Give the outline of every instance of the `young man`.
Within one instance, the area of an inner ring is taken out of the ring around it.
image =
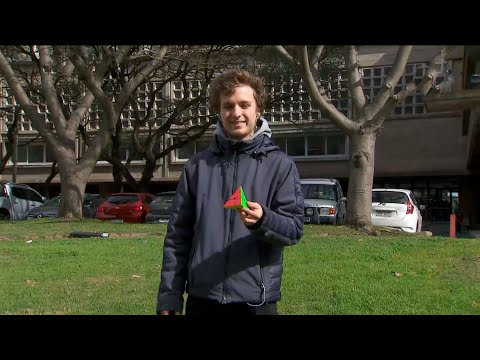
[[[181,314],[183,307],[183,293],[187,291],[186,315],[213,315],[220,314],[237,315],[278,314],[276,304],[281,297],[283,247],[297,243],[303,234],[303,198],[298,171],[293,161],[282,152],[270,141],[271,131],[266,120],[260,117],[263,111],[266,98],[262,80],[247,71],[234,70],[223,74],[215,79],[210,86],[210,109],[221,117],[209,148],[193,156],[185,166],[178,185],[164,243],[163,260],[157,307],[157,314]],[[224,204],[240,185],[243,189],[249,205],[240,210],[225,209]]]

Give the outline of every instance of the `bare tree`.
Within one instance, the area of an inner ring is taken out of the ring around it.
[[[305,81],[310,96],[313,101],[340,130],[349,137],[352,152],[350,162],[347,214],[346,223],[351,226],[371,233],[371,192],[373,181],[375,158],[375,143],[384,121],[392,112],[396,106],[402,103],[407,97],[419,92],[425,95],[431,90],[440,72],[440,62],[452,51],[453,47],[446,47],[432,59],[423,79],[419,82],[412,81],[396,94],[394,92],[395,87],[401,78],[413,46],[399,46],[394,63],[381,89],[375,99],[369,100],[364,95],[362,79],[357,59],[358,51],[357,46],[346,46],[344,54],[344,65],[348,80],[350,97],[353,105],[353,117],[349,118],[335,107],[327,96],[323,87],[319,61],[324,50],[324,46],[309,47],[305,46],[286,47],[280,46],[274,47]],[[438,92],[451,81],[451,77],[433,88]]]
[[[165,157],[170,153],[202,137],[209,128],[217,122],[217,114],[211,114],[206,111],[208,99],[207,87],[216,73],[236,67],[252,70],[269,79],[285,75],[286,68],[274,62],[271,49],[259,48],[247,46],[210,45],[212,46],[185,46],[171,47],[165,66],[157,73],[152,73],[143,85],[144,97],[150,99],[144,110],[139,108],[140,88],[132,94],[130,101],[130,128],[123,127],[122,122],[117,122],[115,131],[112,135],[112,141],[103,153],[102,158],[112,164],[113,175],[118,190],[124,181],[135,191],[147,191],[157,165],[158,160]],[[130,172],[129,164],[133,158],[146,161],[140,179],[136,179]],[[293,91],[280,94],[271,93],[267,102],[268,108],[292,95]],[[112,80],[112,87],[119,86],[128,79],[129,72],[127,67],[119,69],[119,75]],[[174,83],[179,85],[177,90],[181,95],[177,98],[172,98],[164,89]],[[122,158],[121,148],[128,145],[132,151],[127,159]],[[165,134],[173,138],[175,142],[159,145]],[[154,102],[159,100],[163,104],[162,111],[154,110]],[[194,89],[189,86],[193,83],[201,84]]]
[[[127,109],[130,126],[124,127],[121,121],[117,123],[116,129],[112,135],[112,141],[102,154],[102,159],[111,163],[113,168],[113,178],[119,189],[124,179],[130,187],[138,191],[147,191],[157,165],[158,160],[164,158],[171,152],[201,137],[210,126],[216,123],[216,114],[209,114],[207,110],[207,87],[215,74],[230,67],[238,65],[238,56],[234,55],[236,47],[223,45],[219,46],[184,46],[172,47],[163,67],[158,72],[154,73],[134,92],[130,98]],[[137,180],[131,173],[129,165],[133,157],[144,160],[145,164],[142,173],[141,179]],[[127,67],[119,69],[119,76],[112,80],[112,86],[123,86],[130,75]],[[175,82],[181,86],[177,90],[182,94],[177,99],[171,96],[171,91],[164,91]],[[127,159],[122,158],[121,148],[128,147],[132,150]],[[163,144],[162,140],[167,134],[177,140],[172,143]],[[139,101],[141,92],[150,101],[141,109],[145,101]],[[154,107],[156,102],[162,103],[161,109]],[[190,88],[192,83],[201,84],[194,89]]]
[[[61,198],[59,215],[68,218],[77,218],[82,216],[82,204],[86,185],[98,159],[109,141],[122,110],[136,88],[156,69],[162,65],[162,60],[168,50],[165,45],[150,49],[144,57],[144,49],[138,46],[43,46],[13,46],[3,47],[0,51],[0,73],[7,82],[18,103],[32,123],[34,128],[47,143],[55,155],[61,180]],[[81,159],[77,159],[76,146],[77,132],[88,113],[95,99],[104,112],[98,129],[92,137],[88,148]],[[134,74],[125,86],[117,91],[110,91],[104,82],[125,62],[129,63]],[[67,88],[81,89],[67,107],[62,100],[62,91]],[[48,108],[48,114],[41,114],[32,98],[33,94],[42,96]]]

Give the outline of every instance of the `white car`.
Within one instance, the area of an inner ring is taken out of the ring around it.
[[[413,233],[421,231],[422,225],[422,217],[418,206],[412,191],[404,189],[372,189],[372,210],[371,217],[373,225],[399,228],[403,231]]]

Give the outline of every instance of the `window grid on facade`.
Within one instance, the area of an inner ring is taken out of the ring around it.
[[[273,101],[272,106],[265,109],[264,115],[267,120],[272,122],[297,121],[314,121],[318,120],[322,117],[321,112],[311,99],[307,91],[306,85],[302,78],[286,77],[281,77],[276,81],[268,82],[265,86],[268,95]],[[328,98],[336,108],[347,116],[350,116],[350,101],[346,79],[340,72],[338,75],[322,82],[322,85]]]
[[[381,67],[367,67],[361,69],[364,93],[367,97],[369,102],[373,101],[378,94],[387,77],[392,66],[383,66]],[[413,63],[407,65],[401,78],[394,89],[394,94],[398,94],[403,88],[413,81],[417,84],[421,82],[428,69],[428,63]],[[394,115],[410,115],[426,113],[424,102],[423,95],[419,93],[415,93],[414,95],[407,97],[403,103],[394,108]],[[441,63],[441,74],[436,78],[436,83],[440,83],[443,79],[445,75],[446,62]]]
[[[95,100],[91,106],[86,116],[85,121],[87,125],[87,129],[90,130],[98,130],[100,127],[100,122],[101,117],[103,114],[103,110],[98,104]]]
[[[30,99],[35,106],[36,110],[47,124],[51,123],[50,113],[45,100],[41,97],[39,93],[30,94]],[[64,112],[67,118],[76,106],[71,89],[67,87],[65,87],[60,95],[62,109]],[[11,109],[12,111],[7,114],[7,120],[9,124],[12,124],[14,119],[14,110],[17,105],[15,97],[10,93],[10,89],[6,87],[6,107]],[[22,109],[19,115],[19,131],[33,131],[32,123]]]
[[[10,88],[6,88],[6,93],[5,106],[11,110],[6,115],[7,120],[8,124],[13,124],[15,108],[20,105],[16,103],[16,100],[11,91]],[[48,122],[49,114],[48,109],[44,100],[37,94],[31,94],[30,98],[32,102],[36,107],[39,114],[44,118],[45,122]],[[30,120],[26,115],[22,109],[19,115],[19,122],[18,127],[19,131],[34,131],[32,124]]]
[[[203,81],[197,80],[187,80],[188,89],[184,89],[184,85],[182,81],[173,81],[171,85],[170,95],[175,105],[187,96],[188,100],[192,100],[201,96],[201,92],[205,84]],[[207,116],[209,115],[208,102],[208,96],[204,99],[202,99],[198,106],[190,107],[181,114],[182,118],[189,121],[185,122],[181,124],[190,126],[203,124],[207,122]]]
[[[164,88],[155,93],[155,98],[153,102],[151,111],[147,117],[147,112],[151,96],[157,90],[160,85],[160,82],[152,82],[148,85],[145,83],[141,84],[137,89],[135,95],[137,109],[139,118],[142,119],[147,118],[147,126],[149,124],[153,126],[162,126],[162,115],[165,110],[165,102],[163,98],[165,92]],[[95,130],[99,129],[103,110],[95,100],[88,114],[86,121],[90,130]],[[133,128],[135,120],[135,113],[134,108],[131,103],[127,103],[120,115],[120,120],[124,129]]]
[[[162,98],[165,90],[161,89],[157,92],[160,82],[152,82],[148,84],[144,83],[137,88],[136,95],[137,110],[141,120],[142,119],[146,118],[152,121],[149,122],[154,126],[160,126],[162,121],[161,117],[164,110],[164,102]],[[122,112],[120,116],[123,128],[132,128],[135,117],[134,113],[134,109],[129,102]],[[147,118],[147,112],[151,97],[155,91],[155,98],[152,105],[152,108]]]

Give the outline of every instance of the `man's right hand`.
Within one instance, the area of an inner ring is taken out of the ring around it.
[[[160,315],[174,315],[170,313],[172,312],[173,314],[173,311],[169,310],[161,310]],[[175,311],[174,314],[175,315],[180,315],[180,312],[179,311]]]

